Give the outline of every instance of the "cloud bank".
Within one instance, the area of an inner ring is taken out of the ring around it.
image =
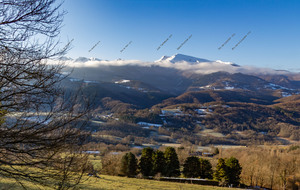
[[[286,74],[291,72],[285,71],[277,71],[273,69],[267,68],[261,68],[250,66],[240,66],[233,64],[229,64],[230,62],[215,61],[203,62],[192,63],[187,61],[181,61],[173,63],[174,62],[167,61],[145,62],[137,60],[102,60],[89,58],[79,59],[74,60],[70,59],[58,61],[61,63],[63,63],[68,67],[81,68],[85,67],[86,68],[96,68],[106,66],[135,66],[148,67],[157,66],[176,69],[182,71],[190,72],[200,74],[208,74],[221,71],[226,72],[233,73],[256,74]],[[57,60],[49,60],[47,64],[57,64],[58,62]]]

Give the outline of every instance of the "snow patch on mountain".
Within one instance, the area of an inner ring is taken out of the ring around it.
[[[124,80],[117,81],[114,83],[118,84],[125,83],[129,83],[130,81],[131,80],[122,79]]]
[[[295,89],[290,89],[276,84],[270,83],[267,85],[265,85],[265,88],[269,88],[273,90],[281,89],[284,90],[293,90]]]
[[[162,56],[160,59],[155,61],[155,62],[159,62],[167,60],[167,59],[171,57],[169,56]]]
[[[238,67],[240,66],[236,64],[231,62],[226,62],[219,60],[214,61],[217,63],[230,65]]]

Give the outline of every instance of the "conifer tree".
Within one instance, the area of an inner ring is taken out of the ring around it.
[[[226,159],[220,158],[217,165],[216,170],[214,174],[214,179],[224,183],[227,184],[231,184],[237,186],[240,182],[240,175],[242,171],[242,168],[238,160],[234,157],[230,157],[232,158]]]
[[[227,159],[225,162],[228,169],[227,168],[228,175],[227,173],[228,179],[228,183],[231,184],[235,185],[235,186],[239,184],[240,182],[240,176],[242,169],[241,165],[240,165],[238,160],[234,157],[230,157],[232,158]]]
[[[135,155],[130,152],[128,153],[127,153],[122,157],[121,164],[121,174],[122,174],[129,177],[134,176],[136,175],[137,171],[137,160],[135,156]]]
[[[156,173],[161,173],[163,176],[165,173],[165,166],[166,164],[164,154],[162,151],[158,150],[156,150],[153,154],[152,158],[153,162],[153,175],[158,174]]]
[[[190,156],[192,157],[189,157],[185,160],[184,165],[183,173],[185,177],[191,178],[195,178],[199,176],[200,168],[200,162],[198,158],[194,156]]]
[[[200,165],[199,176],[204,179],[212,179],[212,175],[213,171],[212,170],[212,166],[209,160],[201,158],[199,159]]]
[[[180,166],[177,153],[173,147],[167,147],[164,153],[165,161],[166,159],[166,168],[165,175],[169,177],[176,177],[180,175]]]
[[[221,158],[218,159],[218,164],[217,164],[215,173],[214,174],[213,178],[218,181],[226,181],[227,183],[228,179],[227,173],[227,167],[225,163],[225,159]]]
[[[152,158],[153,154],[153,149],[149,147],[142,149],[142,154],[141,156],[139,165],[140,171],[143,175],[144,176],[152,176],[153,174],[153,162]]]

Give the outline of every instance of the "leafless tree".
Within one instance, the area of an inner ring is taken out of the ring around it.
[[[62,47],[57,39],[65,12],[59,10],[62,4],[54,0],[0,0],[0,178],[13,178],[26,189],[26,181],[58,189],[67,189],[78,184],[86,168],[87,158],[81,152],[79,147],[83,142],[85,135],[79,130],[86,121],[85,117],[88,110],[86,106],[73,106],[78,99],[83,100],[78,96],[66,96],[59,84],[64,78],[60,73],[63,63],[51,65],[46,62],[50,59],[59,58],[64,55],[69,48],[70,43]]]

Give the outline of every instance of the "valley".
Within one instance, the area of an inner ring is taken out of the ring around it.
[[[298,22],[300,1],[257,1],[209,0],[186,1],[178,0],[150,1],[124,0],[120,1],[29,0],[0,0],[0,180],[0,189],[51,189],[55,190],[106,189],[197,189],[201,190],[216,189],[250,189],[299,190],[300,184],[300,105],[299,32]]]
[[[255,73],[250,74],[251,70],[246,71],[236,64],[219,61],[215,62],[180,54],[169,57],[165,56],[152,64],[146,63],[124,61],[118,66],[99,59],[79,59],[86,64],[98,64],[98,67],[74,67],[72,73],[68,66],[64,71],[71,74],[62,82],[65,89],[71,93],[76,89],[81,89],[83,94],[93,100],[93,118],[86,129],[93,131],[91,141],[109,144],[121,144],[128,147],[144,147],[148,146],[159,147],[166,144],[177,146],[181,145],[198,146],[227,146],[244,146],[269,144],[288,145],[300,139],[300,113],[298,108],[300,103],[300,81],[298,81],[297,74],[285,71],[269,71],[265,74]],[[232,72],[221,71],[206,73],[207,70],[193,70],[182,68],[178,69],[179,65],[195,68],[201,68],[207,63],[211,64],[214,70],[221,70],[225,67]]]

